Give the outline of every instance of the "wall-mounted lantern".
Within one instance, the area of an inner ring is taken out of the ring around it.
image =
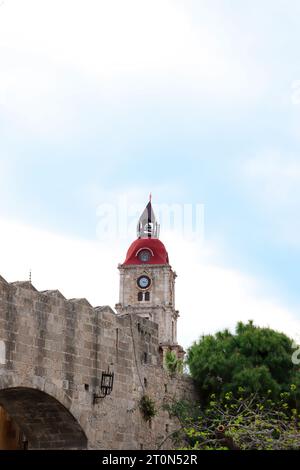
[[[111,394],[113,390],[114,378],[114,373],[109,371],[102,372],[101,384],[100,389],[101,395],[97,396],[95,393],[94,396],[93,402],[95,405],[98,399],[102,399]]]

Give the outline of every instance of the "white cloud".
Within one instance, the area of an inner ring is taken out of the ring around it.
[[[214,8],[203,7],[197,14],[197,22],[193,17],[193,10],[182,3],[169,0],[87,0],[83,2],[79,0],[10,0],[2,6],[0,14],[0,48],[1,54],[0,101],[6,110],[15,114],[34,130],[34,124],[58,120],[57,130],[62,120],[61,112],[73,114],[74,110],[68,108],[71,104],[63,99],[75,86],[74,77],[86,77],[86,87],[92,86],[106,100],[118,103],[125,96],[152,100],[153,96],[179,101],[182,96],[203,101],[209,98],[219,102],[251,103],[264,89],[266,82],[261,70],[245,55],[236,38],[232,38],[222,18],[215,15]],[[78,95],[75,88],[74,99]]]
[[[186,241],[171,234],[165,234],[163,240],[169,250],[171,263],[179,275],[177,282],[177,306],[180,310],[181,316],[179,324],[179,340],[186,348],[203,333],[213,333],[225,327],[233,328],[237,321],[253,319],[258,325],[267,325],[296,337],[300,330],[300,324],[293,312],[283,306],[278,299],[264,297],[261,293],[262,287],[252,279],[237,271],[232,270],[217,264],[217,254],[213,248],[206,245],[199,248],[197,244]],[[33,283],[38,290],[59,289],[67,298],[86,297],[94,306],[108,304],[113,307],[118,301],[119,282],[117,264],[123,261],[128,247],[123,244],[97,243],[71,239],[4,220],[0,220],[1,243],[0,248],[1,270],[0,274],[10,282],[17,280],[28,280],[29,268],[33,269]]]
[[[245,179],[247,179],[250,185],[253,183],[260,189],[259,196],[267,204],[271,207],[285,206],[300,202],[300,159],[298,155],[283,154],[275,149],[259,152],[256,156],[245,161],[243,171]],[[253,194],[257,194],[255,191]]]
[[[122,254],[118,248],[101,244],[72,239],[2,219],[0,223],[1,243],[0,253],[1,263],[1,275],[9,281],[28,280],[31,268],[33,283],[38,290],[59,289],[67,298],[80,297],[85,297],[92,303],[96,305],[109,303],[113,306],[118,300],[118,276],[117,265]]]
[[[13,0],[6,4],[1,13],[1,45],[9,48],[40,55],[95,73],[110,79],[120,73],[125,74],[151,73],[155,71],[177,71],[182,68],[207,66],[201,73],[208,74],[208,78],[228,67],[224,57],[224,47],[209,28],[204,24],[207,17],[205,10],[201,29],[195,29],[187,8],[169,0],[154,0],[150,3],[144,0],[129,0],[125,2],[121,0],[87,0],[83,3],[79,0],[46,0],[42,2],[38,0]]]
[[[299,237],[300,227],[300,221],[299,217],[300,203],[300,160],[299,156],[295,154],[283,153],[275,149],[261,151],[253,157],[245,160],[239,170],[242,177],[243,190],[247,195],[257,206],[257,210],[262,213],[270,227],[274,238],[288,243],[295,247],[300,247],[300,241]]]
[[[177,305],[181,312],[180,325],[180,339],[186,347],[203,334],[210,334],[225,328],[233,330],[238,321],[254,320],[255,324],[262,326],[269,326],[277,330],[282,331],[293,337],[297,337],[300,332],[300,321],[295,312],[284,306],[280,299],[263,293],[265,287],[262,282],[257,281],[249,275],[222,265],[218,262],[219,255],[216,247],[210,246],[207,242],[199,247],[194,243],[178,239],[173,234],[167,242],[171,261],[179,275],[177,281]]]

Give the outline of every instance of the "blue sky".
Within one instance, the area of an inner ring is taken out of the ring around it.
[[[118,282],[116,266],[127,249],[127,242],[121,239],[116,250],[114,244],[105,246],[97,240],[97,207],[103,203],[114,203],[118,197],[126,195],[131,204],[146,202],[151,190],[156,203],[203,203],[205,208],[205,243],[188,246],[176,235],[162,232],[162,238],[168,246],[172,262],[182,278],[177,287],[184,332],[182,341],[188,344],[193,338],[188,329],[189,314],[199,319],[199,334],[233,324],[246,313],[238,313],[248,301],[247,315],[277,328],[284,329],[286,314],[292,318],[288,332],[296,336],[300,327],[299,298],[300,258],[299,219],[300,197],[300,88],[299,29],[300,6],[298,1],[260,0],[245,1],[139,0],[82,1],[56,0],[5,0],[0,7],[0,216],[7,231],[4,240],[15,228],[20,235],[14,240],[32,259],[16,258],[10,235],[3,254],[3,276],[12,281],[26,273],[30,263],[37,266],[35,270],[36,285],[40,288],[59,288],[73,296],[84,295],[99,303],[113,304],[117,299]],[[85,274],[78,283],[71,277],[61,251],[60,269],[68,279],[59,279],[49,256],[41,267],[33,247],[28,245],[28,233],[43,240],[46,253],[60,250],[51,237],[62,237],[61,247],[73,247],[71,240],[106,252],[110,284],[101,290],[92,276],[102,277],[92,259],[88,288]],[[218,293],[231,280],[223,301],[211,307],[209,298],[201,300],[196,281],[186,282],[198,270],[198,281],[211,278],[211,292]],[[182,253],[183,248],[191,251],[189,258]],[[206,325],[206,315],[214,319]],[[265,318],[266,301],[269,313]]]

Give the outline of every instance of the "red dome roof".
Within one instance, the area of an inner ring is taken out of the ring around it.
[[[168,265],[169,261],[168,254],[164,245],[159,239],[155,238],[141,238],[134,241],[129,248],[124,265],[128,265],[159,264],[159,265],[164,264]],[[151,256],[150,260],[144,263],[139,259],[138,254],[143,249],[147,250],[147,249],[151,252]]]

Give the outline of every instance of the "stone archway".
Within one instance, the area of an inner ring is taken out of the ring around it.
[[[0,390],[0,405],[2,408],[2,419],[9,417],[13,424],[11,427],[14,431],[16,435],[16,441],[24,440],[28,449],[87,449],[87,439],[80,425],[69,411],[58,401],[44,392],[35,389],[23,387],[14,387]],[[2,446],[7,440],[2,435]],[[6,432],[4,426],[0,426],[1,432]]]

